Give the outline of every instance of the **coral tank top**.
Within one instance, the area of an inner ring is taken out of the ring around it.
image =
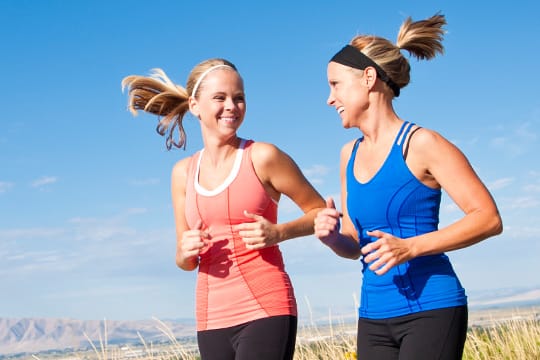
[[[212,190],[204,189],[198,182],[200,162],[204,149],[193,156],[188,169],[185,207],[186,219],[190,228],[194,228],[198,220],[202,220],[203,228],[210,233],[210,244],[201,251],[196,290],[196,315],[198,331],[231,327],[254,320],[279,315],[297,315],[296,303],[291,281],[285,270],[281,251],[277,245],[258,250],[249,250],[233,227],[238,224],[255,221],[244,216],[244,210],[264,217],[272,223],[277,222],[277,203],[268,195],[256,174],[251,159],[251,147],[253,141],[242,140],[231,173],[221,185]]]

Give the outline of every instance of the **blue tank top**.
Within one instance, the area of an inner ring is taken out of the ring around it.
[[[347,209],[357,231],[361,247],[378,239],[367,236],[366,231],[378,230],[392,234],[397,237],[405,239],[438,230],[441,193],[440,189],[433,189],[421,183],[410,171],[403,156],[403,143],[413,123],[404,122],[384,163],[375,175],[367,183],[361,183],[355,178],[353,170],[358,146],[364,137],[358,139],[354,145],[346,170],[347,184]],[[370,270],[362,258],[363,276],[359,317],[377,319],[399,316],[429,310],[463,305],[467,303],[466,294],[455,273],[447,256],[442,254],[418,257],[406,263],[394,267],[384,275],[378,275]]]

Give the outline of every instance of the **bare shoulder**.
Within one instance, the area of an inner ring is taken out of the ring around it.
[[[287,178],[290,179],[299,175],[300,171],[298,166],[292,158],[286,153],[273,144],[261,142],[252,143],[251,158],[253,166],[260,180],[264,183],[268,182],[273,184],[277,181]]]
[[[181,159],[175,163],[172,169],[171,176],[171,184],[173,188],[177,187],[184,188],[186,183],[188,169],[192,156]]]
[[[419,148],[424,148],[428,149],[432,146],[436,146],[439,144],[451,144],[448,140],[436,131],[428,128],[420,127],[416,126],[408,135],[412,137],[410,141],[412,144],[414,141],[414,145]]]
[[[190,156],[182,159],[176,162],[172,169],[172,175],[175,176],[186,174],[188,169],[189,164],[191,160],[192,156]]]
[[[251,145],[252,147],[251,152],[255,157],[264,158],[272,158],[282,153],[282,151],[275,145],[270,143],[262,142],[255,142]]]
[[[410,133],[409,146],[410,150],[422,153],[428,155],[433,155],[442,154],[441,151],[454,151],[458,148],[443,136],[441,134],[434,130],[422,127],[419,127],[417,130],[413,128],[414,134]]]
[[[255,167],[259,169],[263,167],[271,166],[274,164],[278,164],[282,161],[288,158],[287,154],[286,154],[275,145],[270,143],[262,142],[256,142],[252,144],[251,153],[252,162]]]
[[[414,171],[415,166],[425,169],[432,175],[436,175],[440,173],[441,169],[455,169],[455,167],[459,167],[467,162],[465,157],[459,148],[436,131],[425,128],[419,128],[409,139],[409,156],[407,161]],[[417,176],[423,179],[420,175],[421,171],[417,171]]]

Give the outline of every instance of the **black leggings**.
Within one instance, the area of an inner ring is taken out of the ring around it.
[[[297,318],[294,316],[275,316],[252,321],[244,324],[222,329],[199,331],[197,335],[199,349],[202,360],[293,360],[296,337],[297,325]]]
[[[461,306],[425,311],[409,315],[379,320],[360,318],[358,322],[357,345],[358,359],[367,360],[375,359],[380,360],[456,360],[461,359],[466,338],[468,313],[467,306]]]

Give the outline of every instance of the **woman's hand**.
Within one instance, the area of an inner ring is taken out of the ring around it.
[[[318,212],[314,221],[314,232],[315,236],[321,240],[324,244],[329,245],[336,242],[337,240],[340,229],[340,212],[335,208],[335,204],[333,198],[327,198],[326,201],[326,208]]]
[[[368,236],[379,238],[375,241],[362,247],[361,251],[364,256],[364,262],[370,264],[369,269],[373,271],[378,275],[382,275],[388,272],[392,267],[403,263],[413,258],[414,257],[411,250],[411,242],[381,231],[377,230],[373,231],[367,231]]]
[[[277,230],[277,226],[266,219],[262,216],[248,212],[247,209],[243,211],[245,216],[254,220],[253,222],[249,222],[238,224],[234,228],[245,243],[247,249],[256,250],[275,245],[281,241],[279,231]]]
[[[182,233],[182,239],[180,247],[180,253],[182,257],[185,261],[191,261],[195,260],[198,261],[201,251],[206,247],[210,238],[209,230],[207,229],[203,231],[202,228],[202,221],[199,220],[196,225],[194,229],[187,230]]]

